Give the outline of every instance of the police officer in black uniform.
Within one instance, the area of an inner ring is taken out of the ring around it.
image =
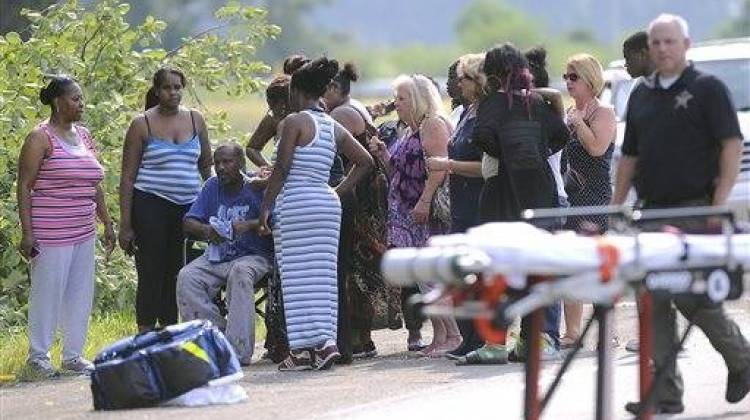
[[[636,87],[629,99],[622,159],[618,164],[613,204],[622,205],[633,182],[644,208],[659,208],[716,205],[724,205],[739,171],[742,137],[734,106],[726,86],[717,77],[697,71],[685,58],[690,45],[687,22],[679,16],[661,15],[650,24],[648,32],[649,52],[656,71]],[[654,336],[654,364],[657,369],[666,368],[666,378],[659,389],[654,410],[658,413],[678,413],[683,411],[683,383],[675,361],[667,365],[669,354],[677,344],[674,306],[704,332],[713,346],[723,357],[729,371],[725,399],[731,403],[740,402],[750,390],[750,347],[736,324],[727,317],[721,305],[707,306],[687,297],[671,300],[654,299],[654,331],[660,332]],[[626,410],[637,414],[641,403],[627,403]]]

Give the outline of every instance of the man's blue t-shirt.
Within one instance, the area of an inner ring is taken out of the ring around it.
[[[215,176],[206,181],[198,197],[184,218],[192,218],[208,225],[210,217],[216,217],[222,221],[241,221],[258,218],[263,196],[262,191],[255,191],[246,182],[238,193],[230,195],[222,188],[219,179]],[[273,244],[270,236],[259,236],[255,231],[236,235],[232,241],[226,240],[219,244],[221,262],[232,260],[247,255],[261,255],[271,259],[273,255]]]

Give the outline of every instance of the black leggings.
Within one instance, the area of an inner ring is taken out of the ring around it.
[[[176,300],[176,277],[183,264],[182,257],[182,249],[184,238],[182,226],[184,216],[190,206],[176,204],[152,194],[134,189],[132,213],[133,223],[138,250],[135,257],[138,280],[136,296],[136,318],[138,326],[143,327],[165,326],[177,323],[178,315]]]

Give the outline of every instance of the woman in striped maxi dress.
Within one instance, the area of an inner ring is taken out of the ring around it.
[[[291,105],[296,112],[285,117],[277,150],[277,157],[265,194],[260,213],[261,232],[270,233],[269,217],[275,202],[273,229],[277,261],[280,272],[290,354],[278,365],[281,371],[316,369],[329,369],[340,356],[336,345],[338,301],[337,286],[337,258],[341,212],[340,195],[348,193],[373,165],[371,156],[346,130],[319,107],[319,99],[338,71],[338,62],[323,57],[306,64],[293,74],[290,87]],[[329,174],[337,149],[353,163],[350,172],[334,190],[328,186]]]

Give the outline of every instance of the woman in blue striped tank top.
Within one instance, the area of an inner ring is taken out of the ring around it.
[[[319,108],[319,100],[338,71],[338,62],[323,57],[306,64],[293,74],[290,87],[291,107],[298,112],[291,114],[284,119],[275,162],[262,205],[260,214],[261,232],[270,233],[269,220],[271,210],[275,203],[273,230],[277,261],[280,273],[290,353],[278,366],[282,371],[330,368],[340,355],[336,346],[338,301],[337,282],[337,258],[341,212],[339,196],[348,193],[375,164],[369,154],[352,136],[348,131]],[[329,174],[337,149],[353,163],[352,168],[335,190],[328,186]]]
[[[120,191],[121,218],[119,240],[120,246],[129,255],[135,255],[138,280],[136,299],[136,320],[140,331],[151,329],[158,325],[163,327],[177,322],[176,276],[182,266],[183,217],[201,190],[202,181],[211,176],[212,157],[206,126],[200,113],[180,106],[182,91],[186,82],[184,74],[177,69],[163,68],[155,73],[152,87],[147,97],[146,111],[132,121],[124,142]]]

